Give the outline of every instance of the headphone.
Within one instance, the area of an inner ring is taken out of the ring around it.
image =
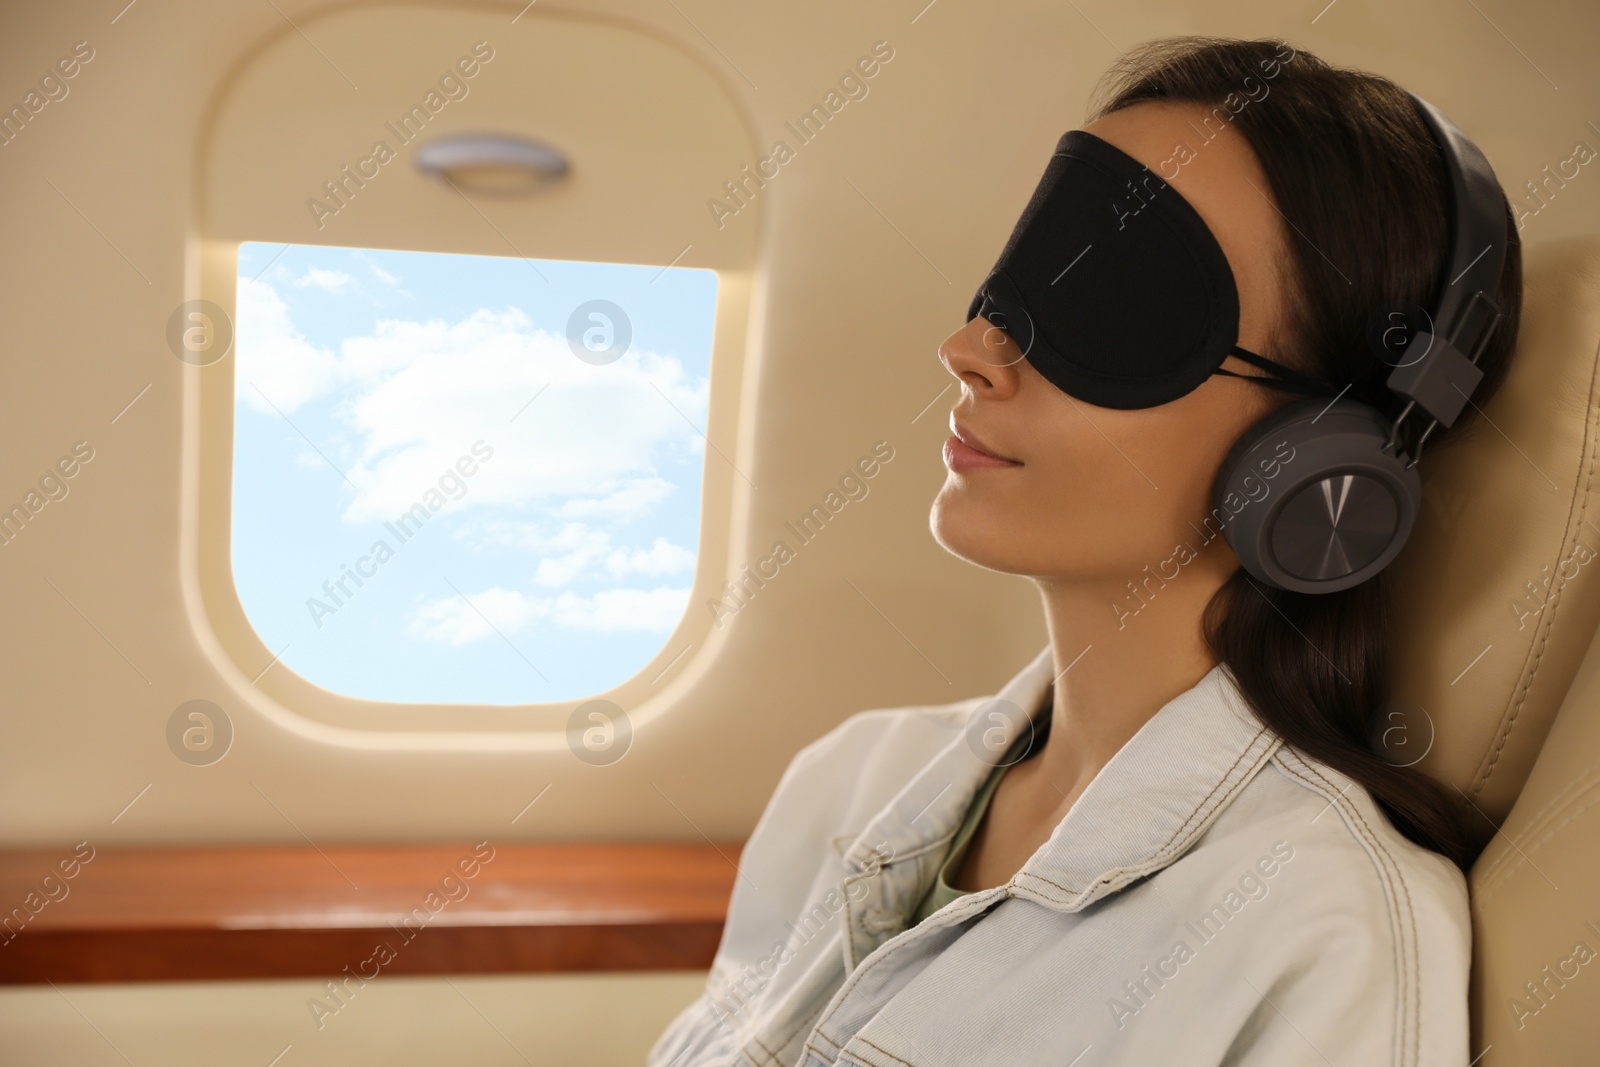
[[[1483,152],[1431,104],[1408,92],[1444,155],[1450,181],[1453,220],[1448,272],[1421,328],[1413,334],[1386,381],[1386,388],[1408,401],[1392,424],[1372,405],[1344,398],[1295,400],[1255,423],[1237,440],[1221,464],[1212,489],[1213,514],[1224,518],[1223,533],[1247,572],[1269,586],[1297,592],[1330,593],[1353,587],[1383,570],[1402,549],[1421,507],[1421,480],[1415,469],[1423,443],[1437,425],[1451,426],[1484,376],[1476,361],[1504,315],[1490,297],[1501,275],[1508,237],[1503,192]],[[1399,442],[1400,426],[1415,407],[1431,419],[1410,456]]]

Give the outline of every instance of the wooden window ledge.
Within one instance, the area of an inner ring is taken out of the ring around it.
[[[630,843],[238,847],[20,850],[0,851],[0,983],[171,981],[205,979],[516,973],[701,969],[709,966],[720,938],[741,844]]]

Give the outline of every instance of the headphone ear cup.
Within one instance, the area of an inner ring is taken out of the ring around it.
[[[1248,573],[1270,586],[1296,592],[1329,593],[1353,587],[1382,570],[1402,549],[1421,507],[1421,478],[1404,456],[1383,451],[1392,426],[1374,407],[1357,401],[1312,399],[1288,403],[1251,426],[1235,443],[1220,466],[1212,491],[1213,512],[1207,524],[1218,526]]]

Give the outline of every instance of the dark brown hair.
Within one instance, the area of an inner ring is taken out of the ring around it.
[[[1212,107],[1207,139],[1229,122],[1244,135],[1269,179],[1271,196],[1287,224],[1286,323],[1266,355],[1326,382],[1351,385],[1344,396],[1369,403],[1393,419],[1405,402],[1383,386],[1390,366],[1379,359],[1367,337],[1373,312],[1407,302],[1430,308],[1448,269],[1450,187],[1443,154],[1406,93],[1384,76],[1336,67],[1279,39],[1242,40],[1188,36],[1157,39],[1134,48],[1103,75],[1099,93],[1108,97],[1085,122],[1142,101],[1165,100]],[[1371,741],[1374,715],[1388,694],[1391,615],[1386,573],[1337,594],[1305,594],[1268,587],[1240,569],[1220,588],[1206,608],[1203,631],[1213,655],[1229,666],[1257,716],[1290,746],[1341,771],[1368,790],[1401,834],[1467,868],[1481,845],[1463,798],[1418,770],[1385,758]],[[1504,379],[1517,337],[1522,293],[1520,243],[1510,203],[1506,204],[1508,247],[1498,289],[1492,295],[1504,317],[1476,362],[1485,378],[1453,428],[1435,428],[1426,440],[1426,454],[1457,438]],[[1428,421],[1416,410],[1406,419],[1403,441],[1414,442]],[[1427,486],[1427,463],[1418,466]]]

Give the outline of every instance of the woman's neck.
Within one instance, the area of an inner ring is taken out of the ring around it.
[[[1049,789],[1060,794],[1062,816],[1097,773],[1146,722],[1169,701],[1196,684],[1217,664],[1202,638],[1201,618],[1207,602],[1229,574],[1205,568],[1203,556],[1137,603],[1137,614],[1127,612],[1130,594],[1104,583],[1038,579],[1055,666],[1050,734],[1031,778],[1049,780]]]
[[[1157,592],[1131,620],[1112,608],[1116,595],[1107,586],[1036,579],[1042,594],[1055,665],[1049,731],[1036,755],[1011,766],[1000,779],[989,808],[975,832],[953,886],[979,888],[1002,884],[1046,841],[1096,775],[1134,734],[1170,700],[1199,682],[1215,664],[1201,637],[1201,617],[1208,600],[1230,573],[1203,569],[1198,558]]]

